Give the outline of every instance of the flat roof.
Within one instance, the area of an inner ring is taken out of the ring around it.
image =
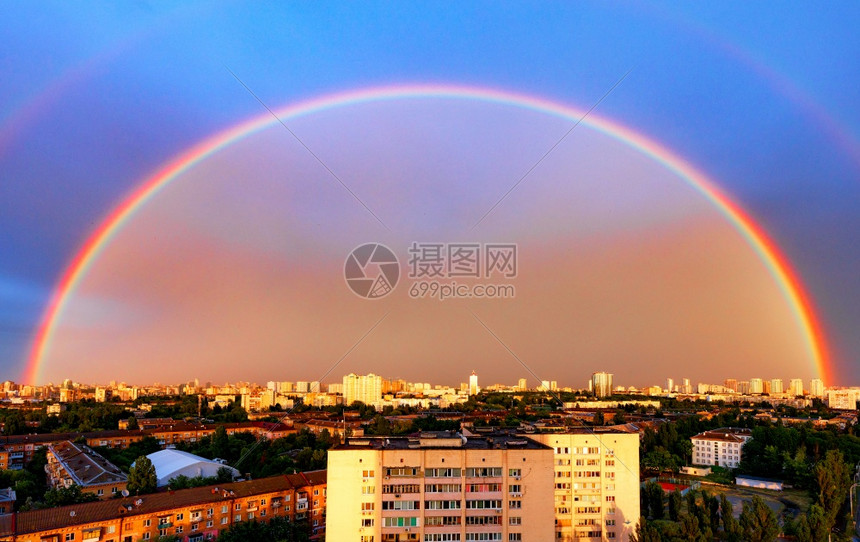
[[[368,449],[380,450],[435,449],[458,450],[456,449],[475,450],[506,449],[549,449],[551,448],[527,437],[511,433],[499,432],[465,436],[458,432],[446,431],[436,431],[419,433],[407,436],[387,436],[356,437],[348,438],[346,442],[332,449],[332,451],[345,450]]]

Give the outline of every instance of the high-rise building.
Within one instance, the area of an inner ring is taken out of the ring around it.
[[[823,381],[817,378],[810,381],[810,388],[809,388],[811,396],[820,398],[824,397],[824,388]]]
[[[760,394],[764,393],[763,386],[763,382],[761,378],[752,378],[749,382],[749,394]]]
[[[736,390],[739,394],[744,395],[746,395],[750,393],[750,382],[748,381],[739,381],[737,384],[737,388]]]
[[[738,392],[738,382],[737,380],[733,378],[729,378],[724,381],[724,387],[734,392]]]
[[[635,529],[640,513],[639,488],[639,436],[637,432],[622,431],[608,428],[582,429],[560,434],[529,434],[531,438],[554,449],[554,489],[556,533],[554,540],[567,541],[592,539],[627,541]],[[529,536],[529,540],[553,540],[549,538]]]
[[[478,385],[478,375],[473,370],[469,378],[469,395],[471,396],[479,394],[480,389]]]
[[[603,372],[597,372],[592,374],[592,381],[593,391],[596,397],[607,397],[612,395],[612,374]]]
[[[328,509],[337,512],[328,514],[326,528],[327,538],[338,542],[516,540],[553,540],[555,518],[553,512],[553,450],[528,438],[506,434],[467,436],[451,432],[425,432],[416,437],[355,438],[328,451]]]
[[[527,379],[525,378],[520,378],[518,382],[518,387],[519,391],[524,391],[528,390],[528,386]]]
[[[789,386],[789,394],[793,396],[803,396],[803,384],[801,379],[791,379]]]
[[[771,381],[767,380],[763,380],[762,384],[763,388],[763,393],[768,395],[771,394],[771,389],[772,389],[771,385]]]
[[[382,393],[382,378],[371,373],[365,376],[358,375],[351,373],[343,377],[343,387],[344,405],[350,405],[356,401],[371,405],[381,401]]]
[[[667,378],[667,387],[666,389],[667,393],[672,393],[674,390],[674,379],[672,378]]]
[[[683,381],[683,393],[688,394],[692,394],[693,391],[691,383],[689,378],[684,378]]]
[[[784,392],[783,383],[782,379],[771,379],[771,394],[781,394]]]

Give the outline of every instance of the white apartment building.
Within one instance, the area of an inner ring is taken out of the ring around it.
[[[793,396],[803,396],[803,383],[801,379],[790,379],[789,388],[788,392]]]
[[[372,374],[364,375],[358,375],[351,373],[343,377],[343,387],[344,405],[350,405],[356,401],[369,405],[375,404],[381,401],[382,397],[382,380],[381,376]]]
[[[713,465],[733,469],[738,467],[741,459],[741,451],[744,444],[752,438],[751,430],[744,428],[720,428],[695,435],[691,439],[693,446],[693,465]]]
[[[635,529],[640,517],[639,442],[639,432],[607,428],[584,428],[561,434],[533,434],[528,437],[553,448],[555,540],[560,542],[617,540],[627,542]],[[541,541],[550,539],[529,536],[529,540]]]
[[[857,409],[857,401],[860,400],[860,389],[854,388],[848,388],[850,389],[828,390],[827,393],[827,404],[829,408],[841,410],[853,410]]]
[[[810,381],[810,395],[814,397],[821,398],[825,397],[825,393],[823,381],[817,378]]]
[[[354,438],[328,452],[327,538],[341,542],[387,542],[416,541],[420,542],[523,541],[554,541],[553,491],[553,450],[525,437],[497,433],[465,436],[452,432],[429,432],[413,437]]]

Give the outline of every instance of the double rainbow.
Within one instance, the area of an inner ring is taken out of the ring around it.
[[[642,152],[675,173],[708,200],[730,223],[753,250],[774,280],[803,332],[808,354],[817,372],[825,382],[830,380],[826,357],[826,342],[809,298],[787,261],[759,225],[702,173],[662,145],[620,124],[591,114],[582,122]],[[169,163],[135,189],[108,217],[79,251],[65,271],[44,313],[22,378],[22,382],[37,383],[40,368],[49,352],[56,329],[70,297],[105,248],[136,212],[181,174],[220,150],[278,121],[266,113],[217,134],[199,143]],[[441,85],[412,85],[372,88],[329,95],[282,108],[275,112],[280,119],[293,118],[327,109],[365,102],[417,98],[449,98],[479,100],[526,108],[576,121],[585,115],[581,110],[540,98],[498,90],[472,87]]]

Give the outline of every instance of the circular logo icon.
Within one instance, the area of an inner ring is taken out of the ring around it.
[[[386,246],[376,243],[367,243],[354,249],[348,256],[345,263],[344,274],[347,284],[354,293],[361,297],[368,299],[376,299],[388,295],[395,287],[398,281],[400,273],[399,263],[394,253]]]

